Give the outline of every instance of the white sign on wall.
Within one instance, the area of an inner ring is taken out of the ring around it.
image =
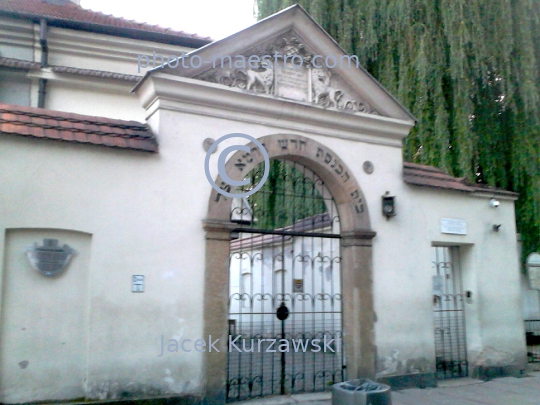
[[[144,275],[133,275],[132,278],[132,292],[144,292]]]
[[[467,224],[465,220],[448,218],[440,218],[440,225],[441,233],[449,234],[466,235],[467,233]]]

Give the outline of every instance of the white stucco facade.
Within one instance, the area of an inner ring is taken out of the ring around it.
[[[47,79],[46,93],[44,105],[47,109],[119,119],[143,121],[145,114],[135,95],[129,92],[135,83],[120,76],[142,76],[148,68],[140,68],[138,63],[139,55],[179,55],[194,49],[189,47],[147,40],[136,39],[60,27],[49,26],[46,35],[48,47],[47,66],[28,71],[9,69],[0,72],[0,100],[16,104],[38,106],[38,79]],[[40,43],[40,24],[33,21],[0,16],[0,57],[10,58],[39,64],[43,53]],[[81,70],[118,74],[114,77],[101,77],[95,74],[88,76],[80,73]],[[50,69],[54,66],[59,67],[76,68],[78,73],[55,72]],[[15,89],[14,81],[18,82]]]
[[[327,148],[348,168],[364,194],[371,230],[376,231],[372,247],[374,330],[378,373],[388,369],[384,359],[394,354],[401,366],[383,376],[428,375],[435,372],[432,259],[434,246],[458,247],[463,289],[472,293],[464,304],[468,361],[471,374],[492,368],[515,374],[524,368],[526,358],[513,197],[489,190],[470,193],[410,185],[403,180],[402,140],[414,125],[413,118],[364,71],[337,71],[337,75],[378,110],[381,114],[353,113],[192,78],[200,72],[156,71],[146,77],[131,94],[126,84],[115,84],[108,92],[78,79],[75,85],[61,79],[48,96],[49,108],[126,119],[146,119],[160,143],[157,154],[6,135],[0,137],[0,403],[10,403],[76,398],[107,399],[177,395],[204,396],[207,378],[203,352],[161,353],[163,339],[206,339],[204,320],[206,249],[203,222],[207,217],[212,189],[204,174],[205,138],[218,139],[228,133],[244,133],[255,137],[304,137]],[[238,53],[292,26],[320,54],[340,51],[336,44],[297,8],[275,20],[205,48],[201,52]],[[25,255],[26,246],[52,237],[78,250],[63,276],[47,279],[32,269]],[[465,221],[466,235],[441,233],[441,217]],[[381,197],[388,191],[395,197],[397,215],[388,219],[381,212]],[[111,68],[134,74],[132,56],[136,49]],[[132,275],[145,275],[145,292],[132,293],[131,284]],[[217,153],[210,158],[211,177],[217,178]],[[89,110],[85,100],[108,96]],[[374,171],[370,175],[361,167],[366,160],[373,163]],[[238,142],[230,138],[220,144],[218,152]],[[494,195],[501,202],[497,209],[489,205]],[[58,64],[69,63],[58,53]]]

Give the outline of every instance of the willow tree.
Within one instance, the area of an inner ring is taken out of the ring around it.
[[[532,251],[540,249],[540,107],[540,0],[297,0],[348,52],[357,55],[363,66],[408,108],[420,121],[404,142],[404,160],[436,166],[453,175],[518,192],[520,197],[516,204],[518,229],[522,236],[524,256]],[[287,0],[255,0],[260,19],[296,3]]]

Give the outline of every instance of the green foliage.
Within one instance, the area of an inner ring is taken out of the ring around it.
[[[518,230],[522,235],[524,257],[532,251],[540,250],[540,98],[540,0],[299,0],[300,4],[351,54],[356,54],[363,65],[418,118],[418,124],[404,142],[404,160],[437,166],[453,175],[519,192],[520,197],[516,204]],[[290,1],[270,0],[256,0],[260,18],[270,15],[289,5]]]
[[[324,198],[319,192],[316,184],[317,180],[302,172],[302,167],[293,165],[282,160],[272,160],[268,178],[262,188],[254,194],[247,198],[253,210],[253,217],[258,220],[254,227],[259,229],[272,230],[291,225],[298,221],[327,211]],[[264,171],[264,162],[256,167],[250,174],[251,179],[250,188],[259,183]]]

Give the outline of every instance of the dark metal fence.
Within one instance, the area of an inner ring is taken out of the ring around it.
[[[540,362],[540,319],[536,320],[525,320],[526,339],[528,360],[531,363]]]
[[[230,243],[229,326],[229,341],[227,369],[226,397],[229,402],[270,395],[279,395],[330,390],[332,385],[347,379],[342,337],[342,313],[340,237],[339,218],[335,202],[321,179],[313,172],[297,163],[285,161],[272,161],[267,183],[256,193],[233,204],[231,218],[238,226]],[[251,172],[251,184],[255,185],[261,177],[262,166]]]

